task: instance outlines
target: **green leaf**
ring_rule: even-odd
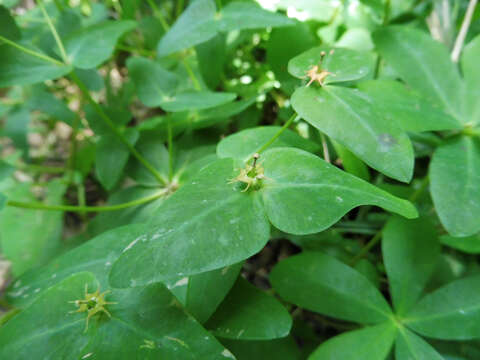
[[[229,157],[245,161],[249,159],[264,144],[280,131],[281,127],[275,126],[266,126],[262,127],[250,128],[236,133],[221,140],[217,146],[217,155],[221,158]],[[277,147],[294,147],[302,149],[309,152],[315,152],[320,150],[320,146],[313,142],[303,138],[299,135],[291,130],[287,129],[269,146],[269,149]]]
[[[31,305],[12,319],[0,329],[0,357],[7,358],[14,353],[16,359],[32,359],[32,345],[35,349],[35,357],[45,359],[74,359],[87,358],[107,360],[116,360],[137,358],[148,359],[186,359],[199,358],[224,359],[226,354],[230,354],[190,316],[186,314],[172,294],[161,284],[153,284],[147,287],[124,290],[115,290],[106,296],[106,300],[114,303],[106,306],[112,318],[102,313],[93,316],[89,322],[88,331],[84,333],[86,314],[75,312],[76,307],[73,301],[84,298],[85,285],[91,293],[99,286],[91,273],[81,273],[70,277],[46,291]]]
[[[476,124],[480,123],[480,103],[478,100],[480,97],[480,70],[478,64],[478,60],[480,57],[480,36],[477,37],[465,46],[461,60],[462,69],[466,85],[466,122],[472,124]]]
[[[158,45],[157,52],[159,56],[165,56],[194,46],[204,42],[214,37],[217,33],[217,25],[214,20],[216,12],[215,2],[212,0],[198,0],[191,3],[161,40]]]
[[[311,360],[342,359],[369,360],[385,360],[389,353],[395,339],[396,329],[392,323],[387,323],[369,327],[358,330],[344,333],[328,340],[319,346],[315,352],[307,359]]]
[[[413,220],[408,220],[398,217],[392,217],[385,226],[382,235],[382,251],[387,274],[389,280],[390,292],[397,315],[402,315],[409,311],[419,298],[427,282],[430,278],[438,262],[440,253],[440,244],[437,238],[435,226],[426,219],[422,218]]]
[[[331,142],[337,154],[341,160],[342,167],[348,172],[366,181],[370,181],[370,174],[368,168],[363,161],[362,161],[352,153],[345,147],[334,140],[330,139]]]
[[[68,107],[63,101],[59,99],[52,93],[48,91],[42,86],[34,86],[33,90],[28,99],[27,106],[31,111],[41,111],[55,119],[55,120],[62,121],[72,126],[76,115]]]
[[[292,319],[290,315],[280,302],[270,295],[268,295],[255,287],[240,277],[237,281],[232,289],[217,310],[205,325],[215,336],[232,339],[243,340],[267,340],[284,337],[289,334],[292,323]]]
[[[235,30],[254,29],[258,29],[270,27],[278,27],[294,25],[294,21],[283,15],[265,10],[255,3],[236,1],[234,1],[227,4],[216,18],[218,30],[223,32],[227,32]]]
[[[444,358],[429,344],[420,337],[406,328],[402,327],[398,332],[395,345],[395,349],[396,359],[403,359],[426,360],[444,360]]]
[[[462,105],[463,90],[463,84],[458,71],[451,61],[447,48],[424,32],[413,28],[402,26],[391,26],[382,28],[373,33],[373,39],[378,51],[401,77],[406,83],[426,97],[432,100],[460,122],[464,122]]]
[[[24,159],[29,157],[29,146],[27,137],[29,125],[31,120],[30,113],[26,107],[17,107],[12,110],[8,115],[3,129],[4,133],[13,143],[16,149],[22,151]]]
[[[4,194],[0,193],[0,211],[2,210],[7,203],[8,199]]]
[[[116,185],[124,173],[124,169],[127,163],[130,153],[128,147],[121,141],[117,135],[111,134],[107,134],[101,136],[97,145],[95,166],[98,179],[105,189],[110,190]],[[134,129],[126,129],[124,133],[125,137],[130,144],[134,145],[138,139],[139,133]]]
[[[239,360],[263,360],[267,359],[284,360],[300,360],[300,352],[294,338],[290,336],[285,338],[266,341],[265,340],[257,341],[239,340],[221,339],[221,341],[235,356]]]
[[[223,159],[214,162],[203,168],[191,182],[181,188],[163,203],[153,215],[153,221],[145,228],[145,236],[141,239],[133,238],[118,261],[114,264],[110,278],[113,285],[120,287],[132,286],[182,276],[187,276],[216,269],[239,262],[259,251],[268,240],[270,228],[258,194],[244,192],[236,185],[229,181],[236,177],[239,165],[231,159]]]
[[[270,150],[261,156],[261,164],[265,170],[265,178],[263,187],[260,191],[269,218],[273,225],[284,232],[301,235],[319,232],[326,229],[337,221],[350,210],[361,205],[375,205],[409,218],[417,217],[417,212],[414,206],[406,200],[400,199],[329,164],[317,156],[310,154],[298,149],[291,149],[279,148]]]
[[[72,66],[63,65],[59,65],[33,56],[8,45],[0,45],[0,67],[3,71],[0,71],[0,88],[15,85],[27,85],[42,82],[46,80],[52,80],[63,76],[72,70]],[[30,46],[26,46],[31,50],[39,52],[39,50]]]
[[[371,70],[373,65],[373,61],[372,57],[369,53],[356,51],[342,48],[334,48],[322,46],[313,48],[291,59],[288,65],[288,71],[294,76],[300,79],[307,79],[307,73],[314,66],[319,66],[321,70],[325,70],[331,73],[324,81],[325,84],[357,80],[366,76]],[[322,52],[326,54],[321,62]],[[312,86],[319,86],[315,82]]]
[[[382,113],[376,109],[371,98],[357,90],[342,87],[328,86],[321,88],[312,87],[297,88],[291,99],[293,107],[301,117],[320,130],[346,147],[370,166],[395,179],[405,182],[410,181],[413,172],[414,158],[412,146],[408,137],[394,122],[388,121]]]
[[[198,62],[198,66],[204,80],[210,89],[214,89],[218,87],[224,75],[224,68],[227,58],[226,34],[218,34],[210,40],[196,46],[195,50]]]
[[[178,85],[178,79],[176,75],[166,70],[158,63],[150,59],[138,57],[132,57],[127,60],[127,66],[129,74],[135,85],[139,99],[147,106],[152,107],[160,106],[163,102],[168,100],[175,92],[175,90]]]
[[[237,97],[235,93],[200,91],[199,92],[187,91],[189,92],[179,93],[172,97],[163,100],[160,107],[166,111],[171,112],[178,112],[190,110],[198,110],[216,107],[232,101]]]
[[[193,315],[201,324],[205,323],[215,311],[235,283],[244,262],[239,263],[215,270],[195,275],[188,278],[188,287],[185,306],[189,313]]]
[[[460,129],[461,125],[457,120],[446,113],[437,106],[431,104],[423,98],[416,94],[398,81],[386,80],[370,80],[358,84],[359,89],[370,97],[374,102],[379,111],[385,116],[388,121],[396,122],[403,130],[415,132]]]
[[[307,252],[286,259],[277,264],[269,275],[273,287],[283,299],[303,308],[329,316],[345,320],[366,324],[374,324],[386,321],[392,316],[391,309],[382,295],[371,282],[357,271],[332,257],[318,252]]]
[[[21,37],[20,29],[18,27],[14,19],[11,15],[9,9],[2,5],[0,5],[0,36],[13,41],[19,40]]]
[[[126,33],[132,30],[136,27],[136,22],[127,20],[117,20],[115,21],[108,21],[85,28],[69,36],[65,41],[65,49],[70,63],[81,69],[88,69],[96,67],[109,59],[113,52],[116,44],[119,38]]]
[[[477,182],[480,177],[480,141],[475,137],[461,136],[453,139],[437,148],[432,158],[429,171],[431,182],[430,190],[436,211],[443,225],[450,235],[457,237],[470,236],[480,231],[480,224],[478,220],[480,216],[480,189]]]
[[[30,268],[43,265],[58,253],[61,244],[61,240],[63,224],[63,212],[53,212],[13,207],[7,207],[0,214],[0,237],[2,252],[8,260],[12,262],[13,273],[17,276],[23,273]],[[62,199],[67,186],[60,180],[53,180],[47,185],[45,203],[58,205]],[[18,185],[6,192],[9,200],[32,202],[37,201],[31,190],[31,184],[27,183],[23,183]]]
[[[478,290],[480,287],[480,276],[477,275],[455,281],[443,287],[424,297],[406,317],[402,322],[410,328],[425,336],[433,338],[449,340],[464,340],[480,338],[480,293]]]
[[[96,277],[102,289],[108,287],[108,273],[113,263],[120,255],[125,246],[130,242],[130,238],[137,238],[142,236],[143,232],[143,226],[138,225],[125,226],[106,232],[71,250],[57,257],[46,265],[40,268],[30,270],[19,277],[7,290],[6,296],[11,304],[17,307],[24,307],[32,302],[45,290],[72,275],[79,272],[87,271],[93,273]]]
[[[465,237],[455,237],[447,235],[440,236],[440,240],[442,244],[469,254],[480,254],[480,234],[476,234],[471,236]]]

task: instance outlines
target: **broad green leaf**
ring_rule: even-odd
[[[215,270],[195,275],[188,278],[188,287],[185,306],[189,313],[202,324],[206,322],[215,311],[235,283],[244,262],[239,263]]]
[[[179,359],[224,359],[227,351],[204,329],[190,316],[186,314],[172,294],[161,284],[153,284],[147,287],[122,290],[116,290],[106,295],[106,300],[114,303],[106,306],[111,318],[102,313],[92,317],[89,322],[88,330],[84,332],[86,314],[74,312],[77,308],[72,301],[84,298],[85,286],[91,292],[100,288],[93,274],[84,272],[70,277],[49,289],[27,308],[12,319],[0,329],[0,356],[5,359],[14,354],[16,359],[32,359],[32,345],[35,349],[35,357],[43,359],[91,359],[114,360],[139,358],[146,359],[172,358]]]
[[[194,46],[204,42],[214,37],[217,33],[217,25],[214,20],[216,13],[216,9],[214,0],[198,0],[191,3],[161,40],[158,45],[157,50],[159,56],[165,56]]]
[[[311,360],[343,359],[368,360],[385,360],[390,351],[396,336],[396,329],[393,323],[387,323],[378,325],[344,333],[328,340],[319,346],[315,352],[307,359]]]
[[[272,296],[265,293],[255,287],[240,277],[237,281],[232,289],[217,310],[205,325],[215,336],[232,339],[243,340],[267,340],[284,337],[289,334],[292,323],[291,316],[281,303]]]
[[[107,190],[111,190],[118,182],[124,173],[124,169],[127,163],[130,153],[128,147],[121,141],[117,135],[113,134],[107,134],[101,136],[96,148],[96,173],[99,181]],[[139,133],[134,129],[126,129],[124,132],[124,136],[131,145],[134,145],[138,139]]]
[[[371,71],[373,63],[372,57],[369,53],[356,51],[343,48],[334,48],[322,46],[313,48],[291,59],[288,65],[288,71],[294,76],[301,79],[307,79],[307,73],[314,66],[319,66],[320,69],[332,73],[326,77],[324,81],[325,84],[342,82],[356,80],[363,78]],[[314,83],[310,86],[318,86],[318,83]],[[321,61],[323,51],[325,55]]]
[[[261,193],[266,211],[272,224],[279,229],[285,232],[298,235],[316,233],[326,229],[337,221],[350,210],[361,205],[375,205],[409,218],[414,218],[418,215],[415,207],[407,201],[393,196],[386,192],[333,166],[316,156],[297,149],[278,148],[270,150],[260,157],[260,162],[265,172],[265,178]]]
[[[382,295],[369,280],[352,268],[332,257],[318,252],[306,252],[286,259],[277,264],[270,274],[270,280],[274,289],[283,299],[303,308],[329,316],[345,320],[366,324],[374,324],[386,321],[392,316],[391,309]]]
[[[39,295],[45,290],[49,288],[68,277],[76,273],[86,271],[93,273],[98,281],[102,290],[108,286],[108,273],[113,263],[120,255],[122,251],[129,242],[131,237],[140,237],[143,233],[143,226],[139,225],[130,225],[121,227],[104,233],[73,249],[57,257],[46,265],[40,268],[33,269],[23,274],[14,281],[7,290],[6,295],[10,303],[18,307],[24,307],[32,302]]]
[[[23,106],[21,107],[15,107],[12,111],[8,113],[5,124],[3,129],[3,133],[12,141],[16,149],[22,151],[24,159],[29,157],[29,146],[27,137],[28,135],[28,130],[31,119],[29,110]]]
[[[247,129],[236,133],[221,140],[217,146],[217,154],[220,158],[229,157],[245,161],[255,154],[258,149],[280,131],[281,127],[275,126],[266,126]],[[291,130],[287,129],[271,144],[269,148],[282,147],[293,147],[302,149],[309,152],[315,152],[320,150],[320,145],[303,138],[299,135]]]
[[[226,34],[217,34],[215,37],[195,47],[198,62],[198,66],[204,80],[209,88],[213,90],[218,87],[224,75],[224,68],[227,58]]]
[[[289,336],[284,338],[265,341],[266,340],[257,341],[221,339],[222,344],[228,348],[235,356],[239,360],[263,360],[267,359],[284,360],[298,360],[301,358],[297,343],[293,337]]]
[[[26,85],[38,83],[48,80],[52,80],[60,77],[68,73],[72,70],[71,66],[56,64],[33,56],[25,53],[13,47],[4,44],[0,46],[0,75],[0,88],[15,85]],[[39,50],[28,45],[22,44],[31,50],[39,52]]]
[[[396,359],[428,360],[445,360],[433,347],[420,337],[415,334],[407,329],[402,327],[398,332],[395,344],[395,349]]]
[[[76,115],[68,107],[63,101],[59,99],[52,93],[48,91],[42,86],[34,86],[33,90],[28,99],[27,104],[26,104],[31,111],[41,111],[46,114],[59,121],[62,121],[72,126]]]
[[[453,139],[436,149],[431,162],[429,171],[431,183],[430,190],[436,211],[443,225],[451,236],[463,237],[472,235],[480,231],[480,224],[478,220],[480,216],[480,188],[478,184],[480,177],[480,142],[476,137],[461,136]]]
[[[236,263],[251,256],[260,250],[268,240],[270,228],[258,194],[245,192],[237,185],[230,181],[238,175],[239,164],[230,159],[223,159],[214,162],[203,168],[191,182],[178,190],[161,205],[153,216],[152,221],[145,229],[145,236],[140,239],[133,238],[118,261],[114,264],[110,278],[113,285],[120,287],[127,287],[182,276],[187,276],[216,269]]]
[[[235,30],[252,29],[258,29],[270,27],[278,27],[294,25],[294,21],[283,15],[265,10],[255,3],[236,1],[234,1],[227,4],[216,17],[218,31],[227,32]]]
[[[135,85],[139,99],[147,106],[152,107],[160,106],[163,102],[168,100],[173,95],[178,84],[178,79],[176,75],[166,70],[157,62],[146,58],[136,57],[132,57],[127,60],[127,66],[129,74]]]
[[[480,103],[478,100],[480,97],[480,70],[478,64],[478,60],[480,57],[480,36],[478,36],[473,40],[464,48],[461,60],[462,69],[465,80],[466,86],[466,123],[472,124],[476,124],[480,123]]]
[[[7,203],[7,198],[4,194],[0,193],[0,211],[2,210]]]
[[[20,30],[18,27],[14,19],[11,15],[9,10],[4,6],[0,4],[0,36],[12,41],[20,40],[21,36]]]
[[[455,237],[447,235],[440,236],[440,240],[442,244],[461,251],[471,254],[480,254],[480,234],[476,234],[471,236],[465,237]]]
[[[423,218],[408,220],[395,216],[387,222],[382,233],[382,251],[387,274],[389,280],[390,292],[397,315],[402,315],[409,311],[419,298],[427,282],[430,278],[438,262],[440,253],[440,244],[437,238],[435,226],[427,219]]]
[[[284,27],[273,29],[266,45],[266,58],[267,62],[274,73],[277,80],[281,83],[282,87],[287,90],[289,94],[293,93],[294,88],[300,81],[293,78],[288,72],[288,63],[290,59],[311,48],[316,44],[316,40],[309,26],[306,23],[298,22],[293,26]]]
[[[0,182],[1,182],[9,177],[14,173],[15,169],[16,168],[5,161],[1,159],[0,160]]]
[[[373,35],[373,39],[379,52],[408,85],[417,90],[424,96],[432,100],[460,122],[464,122],[463,115],[463,84],[458,71],[451,61],[447,48],[424,32],[413,28],[402,26],[391,26],[377,30]]]
[[[387,121],[391,121],[397,123],[403,130],[415,132],[428,131],[448,130],[461,128],[461,124],[457,120],[446,113],[441,108],[432,105],[427,101],[412,91],[408,90],[404,85],[397,81],[389,80],[372,80],[359,83],[358,87],[372,99],[380,112],[385,115]]]
[[[159,106],[166,111],[171,112],[178,112],[190,110],[198,110],[211,108],[231,102],[236,98],[236,94],[233,93],[219,92],[199,91],[199,92],[188,91],[188,92],[179,93],[173,96],[163,100]]]
[[[13,207],[7,207],[0,214],[0,237],[2,252],[8,260],[12,262],[13,273],[17,276],[31,268],[45,264],[59,251],[63,225],[63,212],[55,212]],[[31,184],[23,183],[16,186],[5,193],[9,200],[28,202],[38,202],[31,190]],[[67,185],[60,180],[53,180],[47,185],[45,203],[57,205],[61,203]]]
[[[94,68],[101,64],[110,58],[115,48],[116,43],[120,37],[129,31],[133,30],[136,26],[136,22],[127,20],[118,20],[114,21],[108,21],[88,27],[74,33],[65,40],[65,48],[69,62],[80,69],[87,69]]]
[[[88,224],[88,235],[95,236],[111,229],[129,224],[134,224],[145,223],[149,221],[152,215],[163,201],[165,197],[160,198],[142,205],[133,206],[117,211],[108,211],[97,214]],[[111,206],[134,201],[143,198],[154,196],[166,191],[155,187],[142,187],[137,185],[122,189],[110,195],[105,205]]]
[[[480,276],[477,275],[455,281],[446,285],[430,294],[426,295],[413,309],[402,322],[410,328],[425,336],[433,338],[449,340],[464,340],[480,338],[480,293],[478,290],[480,287]]]
[[[330,86],[319,88],[312,86],[297,89],[291,99],[293,107],[302,118],[347,148],[373,168],[395,179],[405,182],[409,182],[412,176],[414,161],[414,156],[412,146],[408,137],[400,127],[395,123],[386,119],[385,115],[376,108],[371,98],[357,90],[342,87]]]

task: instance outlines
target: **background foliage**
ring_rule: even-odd
[[[384,0],[252,1],[232,0],[32,1],[0,0],[0,295],[0,359],[244,359],[471,360],[480,358],[480,187],[480,65],[480,11],[474,0]]]

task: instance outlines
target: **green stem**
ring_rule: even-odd
[[[257,150],[256,153],[260,154],[261,153],[267,149],[286,129],[293,123],[297,116],[297,115],[294,111],[294,113],[289,119],[275,135]],[[247,161],[247,162],[254,158],[253,157],[252,155]]]
[[[381,230],[376,233],[374,237],[372,237],[368,243],[351,259],[350,264],[350,265],[354,265],[369,252],[369,250],[375,246],[381,239],[382,231],[383,233],[383,227]]]
[[[162,12],[160,10],[156,5],[153,0],[147,0],[148,3],[152,9],[154,13],[154,14],[159,20],[165,32],[169,30],[169,26],[164,17]]]
[[[144,204],[153,201],[166,195],[168,191],[167,189],[162,189],[161,191],[153,195],[128,202],[120,204],[108,206],[82,206],[60,205],[49,205],[41,203],[29,203],[14,201],[7,201],[7,206],[30,209],[46,210],[51,211],[85,212],[106,212],[119,210]]]
[[[191,80],[196,90],[199,91],[201,90],[201,86],[192,69],[186,60],[182,58],[181,60],[188,73]]]
[[[116,47],[117,49],[125,51],[132,53],[137,53],[140,55],[151,57],[155,57],[156,55],[157,54],[153,51],[151,51],[143,49],[139,49],[135,48],[120,44],[119,43]]]
[[[172,120],[168,119],[168,129],[167,127],[168,133],[168,143],[169,163],[169,182],[171,182],[173,178],[173,141],[172,128],[171,121]]]
[[[181,14],[183,10],[184,6],[184,0],[177,0],[176,13],[176,18],[178,18]]]
[[[64,173],[68,171],[68,169],[63,167],[52,167],[40,165],[32,164],[27,164],[19,163],[15,166],[21,170],[23,170],[35,172],[39,172],[53,174],[60,174]]]
[[[128,141],[125,137],[123,133],[116,127],[111,119],[107,115],[101,107],[91,96],[88,90],[85,85],[73,70],[70,74],[70,78],[75,82],[84,95],[88,101],[94,108],[97,113],[112,131],[129,150],[134,157],[157,179],[160,184],[166,185],[166,182],[163,177]]]
[[[222,5],[221,0],[216,0],[217,10],[218,11],[220,11],[222,9]]]
[[[40,53],[29,49],[10,40],[2,36],[0,36],[0,40],[11,46],[16,48],[21,51],[25,53],[43,60],[54,64],[60,66],[65,66],[65,64],[49,56]]]
[[[62,59],[65,64],[68,64],[68,58],[64,47],[60,37],[50,17],[43,4],[43,0],[37,0],[37,2],[45,18],[54,38],[59,49]]]

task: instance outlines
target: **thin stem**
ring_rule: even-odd
[[[451,55],[451,60],[455,63],[459,61],[460,56],[464,43],[474,12],[475,8],[477,4],[477,0],[470,0],[468,6],[467,10],[462,23],[461,28],[456,39]]]
[[[178,18],[181,14],[183,10],[184,6],[184,0],[177,0],[176,13],[176,17]]]
[[[172,130],[171,119],[168,119],[168,129],[167,127],[168,135],[168,143],[169,163],[169,181],[171,182],[173,178],[173,139]]]
[[[16,48],[21,51],[25,53],[43,60],[54,64],[60,66],[65,66],[65,64],[51,57],[27,48],[2,36],[0,36],[0,40],[11,46]]]
[[[218,11],[220,11],[222,9],[222,5],[221,0],[216,0],[217,10]]]
[[[155,57],[156,55],[157,54],[153,51],[150,51],[145,49],[141,49],[135,48],[120,44],[119,43],[116,47],[117,49],[125,51],[132,53],[138,53],[139,55]]]
[[[329,163],[331,162],[328,146],[326,139],[326,136],[322,133],[320,133],[322,145],[323,153],[325,161]]]
[[[186,60],[182,58],[181,60],[188,73],[191,80],[196,90],[199,91],[201,90],[201,86],[193,71],[190,66]]]
[[[375,246],[381,239],[382,231],[383,233],[383,227],[382,229],[378,231],[372,239],[352,258],[350,262],[350,265],[354,265],[369,252],[369,250]]]
[[[129,150],[134,157],[157,179],[160,184],[166,185],[166,182],[163,177],[128,141],[125,137],[123,133],[116,127],[111,119],[107,115],[101,107],[91,96],[88,90],[85,85],[73,70],[70,74],[70,78],[75,82],[84,95],[88,101],[94,108],[96,112],[102,119],[106,124],[112,131]]]
[[[169,26],[164,17],[162,12],[160,10],[156,5],[153,0],[147,0],[148,3],[152,9],[154,13],[154,14],[159,20],[165,32],[169,30]]]
[[[70,148],[70,150],[69,167],[71,171],[70,182],[74,181],[73,180],[74,173],[76,169],[76,163],[77,141],[77,136],[79,124],[80,120],[78,115],[77,115],[74,120],[73,124],[72,133],[72,138]]]
[[[19,163],[15,166],[21,170],[36,172],[39,172],[53,174],[60,174],[64,173],[68,171],[68,169],[63,167],[52,167],[40,165],[32,164],[27,164]]]
[[[52,211],[84,212],[106,212],[119,210],[144,204],[153,201],[166,195],[168,191],[167,189],[163,189],[157,193],[147,197],[142,198],[132,201],[120,204],[108,206],[82,206],[60,205],[49,205],[41,203],[30,203],[14,201],[7,201],[7,206],[22,208],[43,210]]]
[[[256,153],[259,154],[266,150],[289,126],[293,123],[297,116],[297,115],[294,111],[294,113],[289,119],[275,135],[257,150]],[[247,162],[253,159],[253,154],[247,161]]]
[[[50,17],[43,4],[43,0],[37,0],[37,2],[45,18],[54,38],[58,47],[59,48],[62,59],[65,64],[68,64],[68,58],[64,47],[60,37]]]

